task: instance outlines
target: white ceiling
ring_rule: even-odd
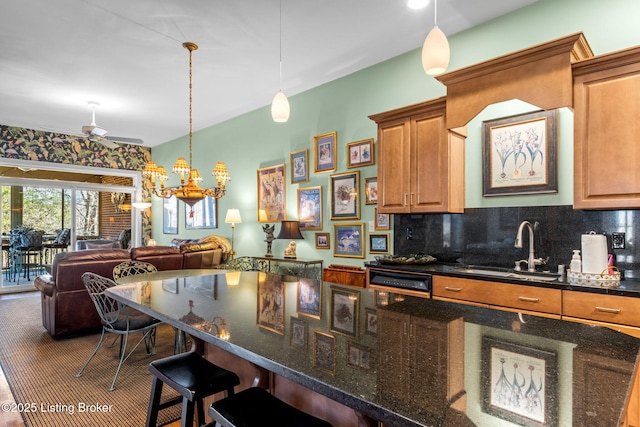
[[[0,6],[0,124],[78,134],[82,126],[91,122],[91,111],[87,101],[97,101],[96,122],[114,136],[142,138],[148,147],[188,134],[188,51],[181,46],[184,41],[196,42],[200,48],[193,53],[193,125],[195,131],[269,104],[279,88],[279,0],[4,0]],[[288,97],[419,47],[434,23],[433,3],[419,11],[407,9],[405,0],[282,0],[282,88]],[[450,35],[529,4],[536,0],[441,0],[438,4],[438,26]]]

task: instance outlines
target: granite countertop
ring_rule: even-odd
[[[384,264],[376,262],[370,262],[365,264],[366,267],[384,268],[390,268],[401,271],[427,273],[434,275],[452,276],[457,277],[507,283],[514,283],[523,285],[554,288],[559,289],[569,290],[635,297],[640,297],[640,279],[636,278],[629,278],[621,280],[620,285],[614,288],[610,288],[590,286],[574,284],[570,283],[565,280],[543,281],[538,281],[533,278],[529,280],[520,280],[516,278],[489,276],[463,272],[465,268],[473,268],[473,266],[459,264],[447,263],[407,264]]]
[[[622,414],[636,364],[640,341],[609,329],[569,322],[350,287],[306,279],[290,282],[288,277],[256,272],[227,272],[186,270],[179,272],[162,272],[147,276],[151,279],[118,286],[107,291],[114,297],[181,329],[194,336],[298,383],[391,426],[493,426],[502,420],[535,425],[542,420],[549,425],[587,425],[586,416],[595,410],[586,404],[606,395],[606,420],[588,420],[598,425],[616,425]],[[598,375],[588,363],[592,358],[605,373],[609,368],[616,375]],[[597,375],[598,381],[586,382],[591,375]]]

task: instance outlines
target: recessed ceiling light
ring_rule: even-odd
[[[407,0],[407,5],[410,9],[414,9],[415,10],[424,8],[429,4],[429,0]]]

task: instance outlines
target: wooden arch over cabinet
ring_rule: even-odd
[[[446,118],[447,129],[452,129],[465,126],[469,121],[489,105],[513,99],[519,99],[547,110],[573,106],[573,96],[572,63],[588,58],[593,57],[593,53],[582,32],[574,34],[467,67],[442,74],[435,77],[447,87]]]

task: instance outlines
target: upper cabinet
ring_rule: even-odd
[[[464,166],[464,143],[466,135],[465,129],[448,130],[446,126],[446,102],[445,97],[370,116],[378,125],[378,213],[430,213],[463,212],[465,199]]]
[[[619,209],[640,208],[640,144],[638,140],[640,132],[640,52],[640,47],[599,56],[573,64],[574,89],[574,209]]]

